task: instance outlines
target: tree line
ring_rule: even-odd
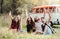
[[[27,7],[29,11],[30,9],[31,11],[31,8],[35,5],[33,3],[29,2],[26,0],[0,0],[0,11],[1,15],[3,13],[8,13],[9,11],[16,12],[14,11],[19,10],[17,11],[21,13],[24,12]]]

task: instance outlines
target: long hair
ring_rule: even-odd
[[[32,28],[35,24],[32,18],[33,17],[30,17],[28,18],[27,19],[27,24],[29,24],[30,21],[30,23],[32,26]],[[31,19],[29,20],[28,21],[29,18]]]
[[[39,22],[37,21],[41,19],[37,18],[34,18],[34,22]]]

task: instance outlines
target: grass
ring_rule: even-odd
[[[60,25],[53,25],[59,28],[55,28],[56,32],[55,34],[51,35],[36,35],[33,33],[29,34],[24,32],[25,33],[15,32],[16,31],[12,32],[12,30],[9,30],[10,25],[10,21],[11,21],[9,16],[7,16],[3,15],[5,16],[0,16],[0,39],[60,39]],[[25,20],[24,18],[22,24],[23,22],[23,30],[26,30],[25,21]]]

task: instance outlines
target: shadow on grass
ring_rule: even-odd
[[[60,28],[59,26],[53,26],[53,28]]]

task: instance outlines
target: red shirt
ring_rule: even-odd
[[[12,19],[11,28],[12,29],[17,29],[18,30],[20,25],[20,21],[19,19],[16,23],[15,19]]]

